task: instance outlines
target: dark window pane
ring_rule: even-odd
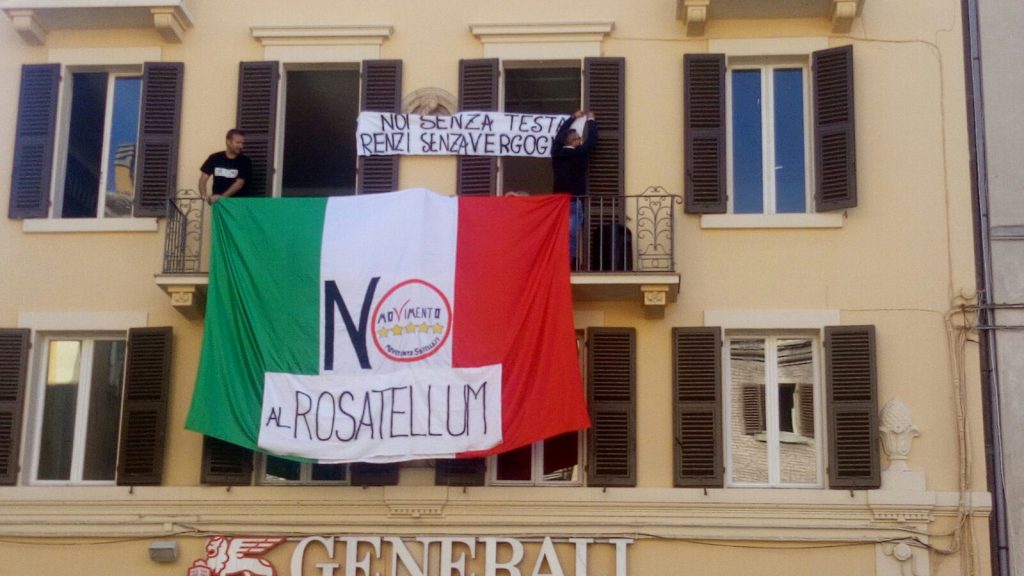
[[[314,481],[342,481],[346,480],[347,464],[311,464],[312,470],[311,479]]]
[[[806,211],[804,101],[803,82],[803,71],[799,69],[779,69],[774,71],[773,78],[774,108],[776,213],[802,213]]]
[[[794,428],[793,424],[794,420],[793,415],[794,401],[795,385],[791,384],[780,384],[778,393],[779,397],[779,428],[780,432],[794,432]]]
[[[139,123],[140,105],[142,81],[140,77],[117,77],[114,82],[114,98],[111,119],[105,191],[106,195],[104,216],[131,217],[135,188],[135,165]]]
[[[505,83],[505,112],[543,114],[571,114],[580,108],[581,76],[579,67],[563,67],[559,68],[507,68],[503,71]],[[504,157],[502,161],[503,190],[536,193],[547,193],[551,191],[552,179],[550,159],[545,158]]]
[[[551,481],[572,481],[578,479],[579,450],[578,448],[579,432],[570,432],[544,441],[543,448],[543,479]]]
[[[94,345],[92,373],[90,387],[83,476],[83,480],[114,480],[115,475],[125,352],[125,341],[96,341]]]
[[[527,481],[531,480],[532,457],[532,444],[498,455],[497,458],[497,466],[496,479],[502,481]]]
[[[301,477],[301,463],[271,456],[267,456],[265,464],[265,480],[280,480],[298,481]]]
[[[356,159],[355,137],[359,100],[359,72],[354,70],[287,71],[282,184],[282,196],[334,196],[354,194]]]
[[[80,341],[69,340],[59,341],[50,341],[48,349],[46,382],[44,394],[44,406],[39,455],[38,480],[70,480],[74,436],[76,408],[82,345]]]
[[[757,70],[738,70],[731,73],[732,91],[733,201],[733,212],[738,213],[764,213],[763,188],[763,173],[761,87],[761,72]]]
[[[74,73],[72,77],[72,99],[61,216],[66,218],[87,217],[96,217],[102,156],[108,73]]]

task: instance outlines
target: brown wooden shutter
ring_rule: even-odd
[[[829,438],[829,471],[830,487],[840,489],[863,488],[877,488],[881,486],[878,447],[876,354],[875,353],[875,326],[834,326],[825,328],[826,368]]]
[[[246,183],[246,194],[253,196],[270,196],[273,184],[274,164],[274,153],[279,75],[279,62],[275,61],[240,62],[237,115],[236,127],[246,133],[245,153],[252,161],[252,180]]]
[[[685,114],[684,127],[685,149],[685,212],[704,214],[727,212],[726,171],[726,106],[725,93],[726,63],[724,54],[686,54],[684,58],[684,102]]]
[[[814,137],[815,171],[815,198],[817,211],[835,210],[857,206],[853,54],[852,45],[813,52]]]
[[[742,387],[742,411],[744,427],[744,434],[749,435],[757,434],[766,430],[766,424],[765,387],[761,385],[751,384],[747,384]]]
[[[19,468],[19,452],[30,340],[30,329],[0,329],[0,485],[16,485]]]
[[[117,485],[160,485],[162,478],[171,360],[172,329],[167,327],[129,329],[119,449]]]
[[[486,458],[471,458],[469,459],[440,459],[435,461],[435,485],[442,486],[481,486],[485,485],[486,463]]]
[[[584,109],[594,112],[598,128],[598,142],[591,155],[587,180],[587,194],[595,196],[622,196],[625,192],[624,176],[625,154],[625,59],[618,57],[584,58]]]
[[[203,457],[201,475],[201,483],[215,485],[247,485],[251,483],[253,467],[253,454],[252,450],[208,436],[204,436]]]
[[[587,332],[588,348],[588,402],[592,427],[588,432],[588,486],[635,486],[637,481],[636,462],[636,333],[634,328],[589,328]]]
[[[499,89],[498,85],[499,71],[499,61],[495,59],[459,60],[459,110],[496,111],[499,107]],[[497,187],[497,158],[481,156],[457,156],[457,193],[461,195],[495,195]]]
[[[174,197],[177,186],[178,153],[184,64],[180,63],[145,63],[143,70],[143,81],[136,176],[135,216],[165,216],[167,212],[167,199]]]
[[[389,112],[401,113],[402,73],[402,60],[368,60],[363,62],[361,109],[366,111]],[[399,155],[391,156],[360,156],[358,162],[359,194],[387,192],[397,190],[398,186]]]
[[[350,483],[354,486],[393,486],[399,483],[399,463],[382,464],[362,463],[354,463],[350,465]]]
[[[798,384],[797,388],[799,396],[799,400],[798,409],[801,435],[808,438],[815,438],[815,413],[813,384],[808,383],[806,384]]]
[[[22,69],[9,209],[9,217],[14,219],[27,218],[45,218],[48,214],[53,160],[60,73],[60,64],[23,65]]]
[[[676,436],[674,455],[675,485],[682,487],[721,487],[723,483],[722,428],[720,420],[722,412],[722,365],[721,361],[722,333],[719,327],[673,328],[673,379],[675,387],[674,429]]]

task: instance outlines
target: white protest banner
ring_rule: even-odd
[[[497,112],[460,112],[450,116],[434,116],[363,111],[358,117],[357,138],[358,156],[425,155],[550,157],[552,139],[567,116]]]

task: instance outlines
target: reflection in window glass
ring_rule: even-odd
[[[140,77],[116,77],[113,86],[114,94],[110,118],[105,193],[105,216],[131,217],[135,190],[135,174],[139,128],[140,108],[142,82]]]
[[[769,482],[768,463],[768,447],[763,434],[765,429],[764,416],[766,371],[765,360],[765,341],[761,339],[735,339],[730,342],[730,402],[732,407],[729,421],[732,432],[730,439],[732,480],[736,482],[765,483]]]
[[[806,188],[804,108],[803,71],[799,69],[775,69],[773,73],[775,179],[776,213],[806,213]]]
[[[777,340],[780,433],[779,456],[780,481],[784,483],[817,483],[817,448],[815,443],[813,387],[814,377],[813,349],[811,339],[781,339]]]
[[[579,432],[571,432],[543,441],[543,479],[547,481],[575,481],[579,479]]]
[[[117,443],[119,428],[119,415],[121,403],[125,352],[125,341],[100,340],[93,343],[93,356],[85,446],[85,457],[83,473],[83,480],[114,480],[116,467]]]
[[[46,383],[44,394],[44,403],[39,454],[38,478],[42,480],[69,480],[71,476],[77,397],[79,386],[79,369],[81,362],[82,342],[77,340],[54,340],[49,343],[48,349]]]

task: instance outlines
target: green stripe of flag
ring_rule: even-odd
[[[196,385],[186,427],[243,446],[255,448],[258,436],[265,371],[313,375],[318,373],[320,308],[320,260],[326,198],[303,199],[233,199],[214,204],[208,297],[202,354]]]

